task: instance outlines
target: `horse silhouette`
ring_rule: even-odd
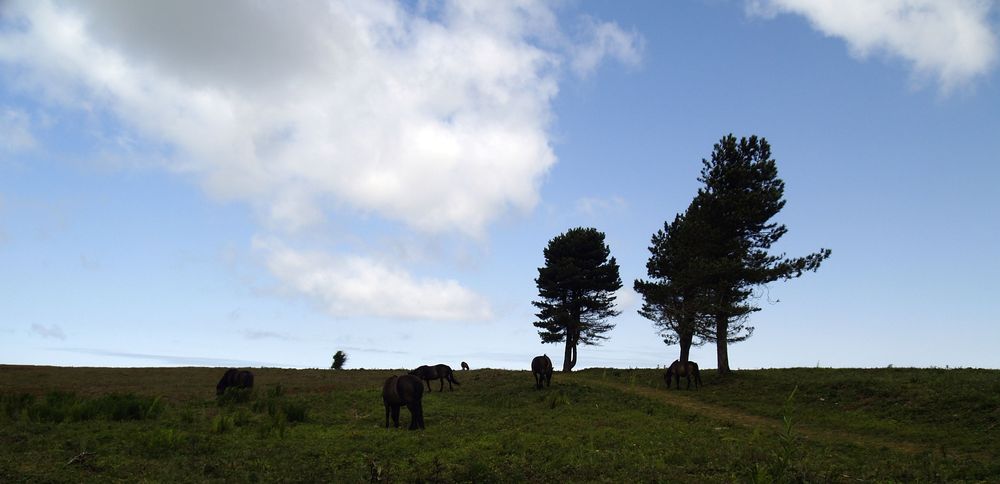
[[[700,375],[700,371],[697,363],[693,361],[688,361],[683,364],[678,360],[675,360],[667,369],[664,377],[668,390],[671,385],[671,377],[675,380],[677,390],[680,386],[680,377],[687,377],[687,389],[691,389],[692,376],[694,377],[695,387],[696,389],[703,384]]]
[[[461,369],[464,370],[470,370],[470,368],[468,364],[464,361],[462,361],[461,364]]]
[[[532,371],[536,384],[536,389],[541,389],[543,381],[548,386],[550,386],[553,370],[552,362],[546,353],[542,355],[534,357],[531,364]]]
[[[238,370],[234,368],[229,368],[224,374],[217,385],[217,395],[222,395],[226,389],[231,387],[243,389],[248,389],[253,387],[254,376],[252,372],[245,370]]]
[[[382,396],[386,414],[386,428],[389,428],[389,420],[391,416],[395,428],[399,428],[399,416],[401,406],[405,405],[411,413],[411,421],[408,430],[425,429],[422,407],[423,383],[419,378],[411,375],[391,376],[384,382]]]
[[[443,391],[443,384],[446,379],[449,384],[449,389],[453,390],[452,384],[461,385],[458,381],[454,379],[453,372],[450,366],[443,364],[438,364],[433,366],[423,365],[408,373],[413,375],[427,382],[428,391],[432,391],[430,380],[438,379],[440,383],[439,391]]]

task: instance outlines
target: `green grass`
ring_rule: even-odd
[[[456,374],[462,384],[452,391],[424,393],[426,431],[386,430],[379,388],[386,377],[400,371],[255,369],[255,390],[215,398],[215,384],[223,370],[204,368],[112,369],[0,366],[0,482],[37,481],[253,481],[540,482],[754,481],[763,482],[876,480],[915,481],[994,480],[1000,475],[997,443],[1000,372],[989,370],[853,370],[799,369],[744,371],[723,379],[706,370],[701,391],[665,390],[660,370],[591,369],[569,375],[555,374],[552,387],[535,391],[530,372],[483,369]],[[401,428],[409,424],[410,414],[401,411]]]

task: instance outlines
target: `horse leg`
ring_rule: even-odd
[[[384,402],[385,410],[385,427],[389,429],[390,411],[390,405],[388,402]]]
[[[439,378],[439,392],[443,392],[443,388],[444,378]]]
[[[391,410],[393,423],[395,428],[399,428],[399,426],[400,404],[392,404]]]
[[[420,402],[412,402],[406,404],[407,407],[411,415],[411,421],[408,430],[415,430],[418,428],[423,428],[422,415],[422,406]]]

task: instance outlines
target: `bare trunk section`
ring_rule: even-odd
[[[578,337],[574,334],[567,334],[563,368],[563,372],[570,372],[575,365],[577,360],[577,343]]]
[[[680,356],[679,361],[682,363],[686,363],[689,359],[690,349],[692,345],[693,339],[693,333],[680,334]]]
[[[722,314],[716,316],[716,333],[717,359],[718,365],[717,370],[719,375],[727,375],[731,372],[728,359],[728,324],[729,320],[728,315]]]

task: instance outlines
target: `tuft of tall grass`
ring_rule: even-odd
[[[188,438],[185,432],[177,430],[173,428],[158,428],[147,434],[143,442],[144,449],[147,455],[156,457],[170,454],[177,450]]]
[[[570,405],[570,401],[568,397],[562,389],[558,389],[549,393],[545,398],[545,406],[551,409],[555,409],[557,406],[564,405]]]
[[[213,418],[212,423],[211,429],[213,433],[220,434],[226,433],[234,427],[235,423],[233,417],[225,415],[220,413],[220,414]]]

